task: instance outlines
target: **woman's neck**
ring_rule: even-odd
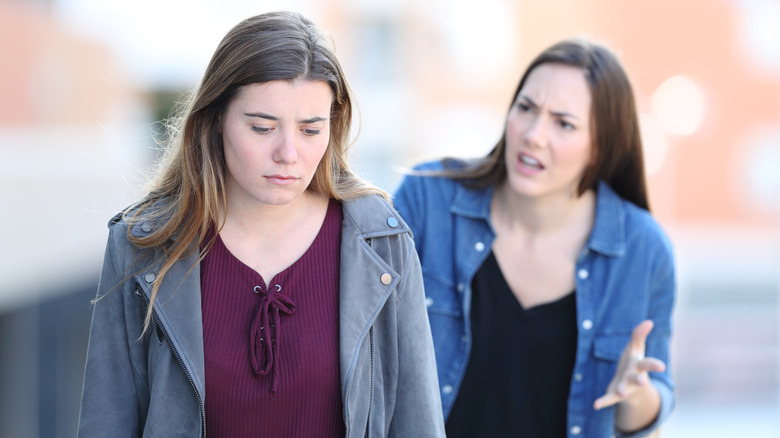
[[[327,213],[329,198],[306,191],[294,203],[282,205],[254,205],[252,209],[244,205],[229,204],[225,223],[219,234],[227,249],[237,258],[260,274],[267,283],[277,274],[289,266],[302,256],[311,245],[318,233]]]
[[[595,194],[592,190],[588,190],[578,197],[575,192],[570,195],[558,195],[538,197],[523,196],[516,193],[504,182],[496,186],[491,203],[491,221],[500,223],[502,229],[521,231],[530,235],[543,235],[574,227],[580,228],[584,225],[590,231],[595,215]]]
[[[328,198],[310,191],[306,191],[292,203],[281,205],[273,205],[242,202],[228,199],[227,210],[225,217],[225,226],[230,227],[232,231],[244,235],[248,238],[256,238],[262,236],[273,236],[290,229],[295,229],[300,223],[308,221],[313,216],[318,216],[314,212],[322,211],[327,207]]]

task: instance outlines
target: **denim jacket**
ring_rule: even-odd
[[[593,401],[604,393],[615,372],[618,360],[635,326],[644,319],[652,319],[655,325],[647,339],[646,355],[658,358],[667,364],[667,372],[649,374],[661,397],[661,413],[649,427],[630,436],[642,436],[654,430],[670,413],[674,404],[673,383],[668,370],[672,311],[675,298],[675,274],[671,244],[662,230],[647,211],[621,199],[610,187],[601,182],[597,191],[595,222],[589,238],[576,263],[576,302],[578,334],[575,366],[571,377],[568,404],[567,429],[570,437],[599,437],[622,436],[614,427],[615,407],[593,410]],[[412,229],[423,272],[426,300],[436,353],[441,396],[445,419],[451,410],[465,372],[472,344],[469,319],[472,279],[490,252],[495,235],[490,222],[490,204],[493,188],[472,190],[449,178],[411,174],[405,177],[395,196],[394,205]],[[442,165],[437,162],[420,165],[416,170],[442,170]]]
[[[79,423],[79,437],[205,437],[205,386],[199,265],[195,254],[176,263],[164,278],[155,301],[152,332],[140,338],[151,289],[160,263],[159,250],[142,250],[130,243],[126,236],[128,224],[119,215],[112,220],[104,264],[92,321]],[[420,266],[408,228],[389,204],[374,196],[343,202],[343,212],[340,273],[340,366],[344,420],[348,437],[444,437],[444,430],[430,329],[425,310]],[[149,233],[155,225],[150,221],[141,221],[131,231],[135,236]]]

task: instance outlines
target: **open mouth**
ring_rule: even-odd
[[[544,167],[541,163],[541,162],[531,157],[524,154],[520,154],[519,159],[520,162],[525,166],[540,170],[545,168]]]

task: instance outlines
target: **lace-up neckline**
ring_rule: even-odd
[[[267,290],[258,285],[254,287],[254,293],[259,296],[259,302],[255,310],[250,331],[249,353],[253,370],[256,375],[265,376],[270,372],[272,376],[272,392],[276,394],[278,387],[278,378],[277,374],[279,357],[279,343],[281,339],[281,315],[293,315],[296,309],[295,304],[291,298],[281,292],[282,286],[277,284]]]

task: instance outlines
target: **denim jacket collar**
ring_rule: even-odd
[[[626,246],[625,213],[620,197],[605,183],[600,181],[596,197],[596,209],[593,229],[586,245],[587,249],[606,256],[619,257],[625,254]],[[475,219],[483,219],[490,224],[490,207],[494,186],[478,190],[470,189],[458,184],[453,202],[450,207],[450,211],[454,214]]]
[[[483,219],[490,223],[490,207],[494,186],[492,185],[483,189],[470,189],[459,183],[457,186],[455,197],[450,207],[452,213],[466,217],[478,219]]]

